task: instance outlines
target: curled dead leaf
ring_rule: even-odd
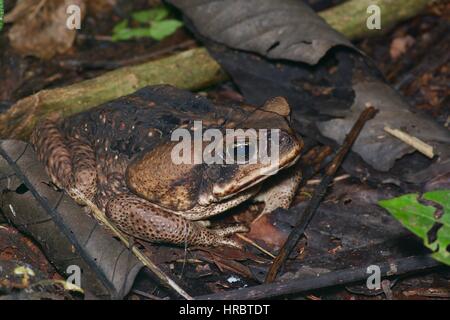
[[[38,57],[42,59],[51,59],[55,54],[64,52],[71,48],[76,36],[76,30],[69,29],[66,22],[69,17],[67,10],[68,6],[75,5],[79,7],[81,15],[80,19],[84,18],[85,8],[85,4],[84,0],[42,0],[38,1],[32,0],[23,0],[18,2],[14,9],[5,17],[5,22],[14,24],[8,34],[9,39],[13,48],[23,55],[30,55]]]

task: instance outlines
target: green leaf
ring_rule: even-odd
[[[169,11],[166,7],[162,6],[161,6],[147,10],[139,11],[132,14],[132,19],[140,23],[148,23],[158,21],[160,21],[164,19],[169,15]]]
[[[150,37],[150,32],[149,28],[124,28],[126,29],[121,29],[113,34],[112,39],[114,41],[123,41],[132,39],[137,38],[146,37]]]
[[[183,25],[181,21],[173,19],[169,19],[165,20],[152,23],[150,29],[149,28],[150,34],[149,32],[150,37],[151,37],[156,40],[161,40],[174,33],[177,29]]]
[[[422,197],[423,199],[434,202],[436,206],[422,204],[418,200],[418,194],[408,194],[392,199],[379,201],[378,204],[387,210],[408,229],[419,237],[424,241],[424,245],[434,252],[432,256],[437,260],[450,266],[450,190],[437,190],[425,193]],[[440,206],[443,210],[443,214],[439,217],[436,216],[436,211]],[[435,235],[430,243],[429,234],[432,227]]]
[[[115,25],[113,29],[113,33],[117,33],[123,30],[128,28],[128,21],[126,20],[124,20],[120,22]]]
[[[112,41],[121,41],[144,37],[148,37],[159,41],[174,33],[179,27],[183,25],[181,21],[174,19],[166,19],[170,13],[169,9],[163,6],[161,6],[149,10],[139,11],[132,14],[132,19],[140,24],[142,27],[134,28],[130,28],[127,20],[123,20],[116,25],[113,30]]]
[[[0,31],[2,30],[4,22],[4,7],[3,0],[0,0]]]

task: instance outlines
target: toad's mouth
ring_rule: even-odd
[[[225,185],[227,186],[215,185],[213,188],[213,195],[218,201],[222,201],[232,197],[246,190],[255,186],[278,172],[295,164],[300,157],[300,151],[301,147],[300,144],[298,148],[294,148],[278,163],[270,163],[270,165],[262,167],[246,175],[239,179],[236,179],[233,184]]]

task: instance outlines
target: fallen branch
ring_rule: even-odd
[[[349,174],[344,174],[342,175],[337,177],[333,179],[332,183],[337,183],[337,182],[349,179],[352,176]],[[306,182],[306,185],[316,185],[320,184],[321,180],[319,179],[311,179]]]
[[[186,292],[174,281],[168,276],[155,264],[146,256],[135,246],[130,243],[127,236],[124,235],[116,226],[109,222],[109,221],[105,215],[97,206],[84,196],[85,195],[78,190],[74,189],[69,190],[78,197],[77,198],[81,199],[86,206],[90,209],[93,215],[98,221],[100,223],[110,229],[112,233],[120,239],[133,253],[143,264],[145,266],[152,271],[163,284],[167,287],[172,289],[181,296],[188,300],[193,300],[193,298]]]
[[[367,266],[364,267],[350,268],[342,270],[328,272],[311,278],[293,279],[286,281],[259,285],[235,290],[195,297],[196,300],[246,300],[267,299],[286,295],[312,291],[340,285],[345,285],[359,282],[366,281],[369,275],[367,272]],[[441,264],[429,256],[415,256],[413,257],[402,258],[388,262],[377,263],[373,264],[380,267],[381,277],[397,276],[414,272],[419,272],[440,266]]]
[[[377,111],[374,107],[368,107],[363,111],[353,127],[346,137],[342,145],[331,163],[330,163],[325,171],[325,175],[315,191],[313,196],[290,234],[270,268],[266,277],[265,283],[269,283],[274,281],[281,267],[282,267],[292,251],[297,245],[309,223],[313,217],[323,198],[329,185],[333,180],[338,168],[356,140],[359,134],[366,122],[374,117]]]
[[[409,145],[421,153],[430,158],[430,159],[434,157],[434,153],[433,148],[432,146],[413,136],[412,136],[405,132],[398,129],[393,129],[385,125],[384,130],[387,132],[400,140],[406,144]]]

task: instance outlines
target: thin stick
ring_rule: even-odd
[[[430,159],[434,157],[434,153],[433,148],[432,146],[413,136],[412,136],[405,132],[398,129],[393,129],[388,126],[384,126],[384,131],[385,131],[397,138],[403,142],[409,145],[421,153],[430,158]]]
[[[252,240],[248,238],[241,234],[237,234],[235,235],[241,239],[254,247],[272,258],[275,259],[276,257],[271,253],[267,250],[262,247]]]
[[[176,283],[168,276],[155,264],[146,256],[135,246],[130,247],[130,243],[128,239],[117,227],[112,224],[101,210],[91,201],[85,197],[85,195],[77,189],[74,188],[69,191],[78,197],[92,212],[94,216],[101,224],[105,225],[124,243],[126,247],[130,248],[134,255],[148,268],[158,277],[162,283],[171,288],[176,292],[187,300],[193,300],[193,298],[187,293]]]
[[[333,179],[333,183],[339,182],[340,181],[345,180],[351,177],[352,176],[348,174],[344,174],[342,175],[337,177]],[[311,179],[306,182],[306,185],[317,185],[319,184],[321,180],[319,179]]]
[[[366,122],[374,117],[377,111],[373,106],[367,108],[363,111],[348,135],[346,137],[342,145],[333,160],[328,166],[325,172],[325,175],[315,191],[313,196],[289,236],[269,270],[265,282],[269,283],[274,281],[280,268],[282,267],[292,251],[296,246],[312,218],[325,194],[329,184],[333,181],[334,175],[362,129]]]

